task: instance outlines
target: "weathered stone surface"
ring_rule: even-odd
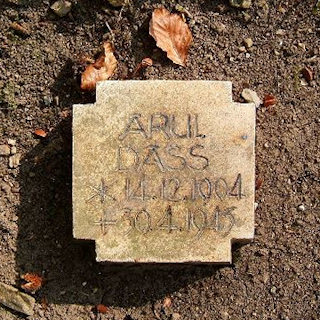
[[[105,81],[97,85],[97,104],[73,106],[73,230],[75,238],[96,240],[97,261],[131,262],[231,262],[231,242],[253,239],[254,233],[254,170],[255,104],[232,103],[231,83],[214,81]]]
[[[27,315],[33,315],[33,311],[35,302],[35,299],[27,294],[20,292],[17,288],[0,282],[0,304],[1,304],[9,308]]]

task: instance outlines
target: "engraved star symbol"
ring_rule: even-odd
[[[98,197],[100,198],[100,202],[103,204],[106,200],[108,198],[114,201],[116,201],[116,199],[112,196],[108,194],[111,185],[109,186],[106,184],[104,179],[102,177],[101,182],[97,187],[93,186],[89,186],[91,187],[92,190],[93,188],[94,193],[88,200],[87,198],[87,202],[91,202],[94,199]]]

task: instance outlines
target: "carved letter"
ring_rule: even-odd
[[[175,115],[173,115],[171,116],[170,127],[171,134],[175,137],[180,138],[191,138],[191,118],[190,114],[187,115],[186,128],[186,133],[184,134],[180,134],[176,132],[176,126]]]
[[[163,133],[166,139],[170,139],[170,137],[168,133],[168,116],[164,114],[161,113],[151,114],[150,119],[149,126],[150,136],[152,139],[152,133],[156,131],[164,132]],[[156,123],[155,119],[159,119],[158,120]]]
[[[142,165],[154,165],[154,164],[158,166],[161,172],[165,172],[165,168],[162,162],[157,150],[160,147],[156,145],[150,145],[148,148],[148,153],[143,162]]]
[[[194,115],[195,119],[194,136],[195,137],[205,138],[206,136],[205,134],[201,134],[199,133],[198,124],[198,115],[196,114]]]
[[[168,145],[167,148],[167,153],[173,157],[177,159],[179,159],[180,165],[175,167],[169,166],[167,163],[167,167],[172,170],[182,170],[184,169],[186,165],[186,161],[185,158],[180,155],[175,154],[174,150],[176,150],[180,151],[180,146],[174,144],[172,145]]]
[[[134,115],[130,116],[129,121],[123,133],[119,135],[119,140],[124,140],[126,136],[130,133],[136,134],[140,134],[145,138],[147,138],[147,135],[139,118],[142,116],[139,114],[132,114]]]
[[[125,147],[120,146],[118,147],[117,160],[117,170],[121,171],[125,171],[130,169],[131,167],[132,169],[136,168],[139,163],[139,156],[138,152],[133,149],[132,147],[128,146],[123,146]],[[123,161],[124,159],[123,159],[125,154],[128,156],[129,153],[133,155],[134,156],[133,163],[128,165],[129,159],[126,159],[128,161]],[[123,165],[123,162],[127,163],[127,166]]]
[[[195,158],[199,158],[203,159],[202,164],[197,167],[192,165],[189,165],[190,168],[197,170],[203,170],[209,166],[209,160],[205,156],[194,153],[196,149],[204,149],[204,146],[198,144],[193,146],[190,149],[190,155]]]

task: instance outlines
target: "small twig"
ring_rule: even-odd
[[[130,6],[131,4],[131,0],[126,0],[119,13],[118,19],[117,22],[119,22],[121,20],[122,14],[124,10],[124,9],[126,6]]]
[[[105,23],[112,37],[112,38],[114,42],[115,38],[113,31],[110,26],[108,22],[106,20]]]
[[[121,10],[120,10],[117,22],[120,22],[122,15],[123,9],[124,11],[124,6],[122,6]]]
[[[30,31],[26,28],[16,22],[14,22],[10,24],[10,27],[15,30],[15,31],[19,33],[27,36],[30,35]]]

